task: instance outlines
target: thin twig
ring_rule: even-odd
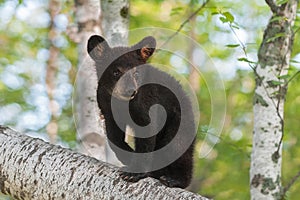
[[[295,35],[300,29],[300,27],[298,27],[294,32],[293,34]]]
[[[297,71],[286,83],[285,85],[287,86],[294,78],[296,78],[297,75],[300,74],[300,71]]]
[[[244,53],[247,59],[248,55],[247,57],[246,47],[240,39],[232,26],[231,22],[230,24],[229,22],[229,26],[232,32],[238,41],[241,46]],[[252,68],[252,64],[250,67]],[[249,64],[250,66],[250,63]]]
[[[290,181],[287,185],[288,186],[284,187],[283,191],[283,195],[281,196],[285,196],[286,193],[290,188],[296,181],[300,176],[300,170]]]
[[[275,107],[276,107],[276,103],[275,102],[269,93],[268,94],[267,88],[263,82],[261,76],[257,73],[256,68],[255,66],[251,65],[252,64],[248,62],[248,66],[252,69],[256,77],[260,80],[263,87],[269,99],[271,99],[272,102]],[[248,59],[248,55],[246,50],[246,46],[245,45],[240,39],[232,26],[232,25],[233,24],[229,23],[230,30],[231,30],[240,45],[243,52],[246,58]]]
[[[282,133],[281,138],[279,142],[277,151],[275,152],[279,153],[280,147],[282,143],[284,135],[284,120],[281,115],[280,116],[279,109],[280,97],[279,97],[277,109],[277,115],[279,116],[282,127]],[[299,73],[300,75],[300,71],[297,71],[285,84],[284,86],[279,89],[281,90],[283,88],[287,88],[288,85]]]
[[[224,143],[230,146],[234,149],[238,150],[241,154],[248,154],[245,156],[250,157],[248,153],[244,149],[233,143],[226,141],[225,138],[222,137],[208,131],[209,132],[203,132],[204,136],[206,134],[214,137],[218,139]]]
[[[160,49],[164,46],[179,33],[186,24],[201,11],[209,1],[210,0],[206,0],[202,5],[187,18],[179,27],[174,34],[173,34],[161,45],[159,49]]]
[[[278,101],[277,105],[275,101],[269,93],[266,86],[265,85],[262,80],[261,76],[257,73],[256,68],[255,66],[248,62],[249,67],[252,69],[255,75],[261,82],[261,84],[265,91],[267,96],[271,101],[273,105],[276,109],[276,113],[278,116],[280,120],[282,131],[281,139],[280,139],[278,147],[276,152],[279,153],[280,147],[282,143],[284,134],[284,122],[283,118],[280,113],[279,110],[280,101],[280,97],[279,96]],[[234,29],[232,25],[232,23],[229,23],[230,30],[231,30],[241,47],[242,50],[246,58],[248,59],[247,50],[246,52],[246,47],[242,41],[240,39]],[[275,2],[272,0],[266,0],[271,9],[272,3],[276,6]],[[281,88],[280,86],[279,92],[281,92]],[[278,9],[277,7],[276,9]]]
[[[283,86],[279,85],[279,90],[277,106],[276,108],[277,114],[280,119],[281,126],[282,132],[281,138],[278,145],[277,151],[276,151],[278,155],[283,141],[284,135],[284,127],[285,123],[283,117],[284,116],[281,116],[279,108],[280,108],[281,99],[284,99],[283,94],[284,96],[286,92],[286,88],[287,88],[289,83],[300,73],[300,71],[297,71]],[[283,57],[282,58],[281,69],[278,75],[278,78],[281,75],[282,71],[284,68],[285,63],[285,59],[288,53],[289,53],[289,49],[287,49],[287,51]]]

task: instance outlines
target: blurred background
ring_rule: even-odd
[[[224,127],[221,136],[217,138],[217,143],[209,155],[204,158],[200,156],[199,148],[203,143],[205,136],[209,133],[208,126],[211,116],[211,95],[203,79],[192,76],[193,72],[185,62],[180,62],[171,56],[160,56],[155,60],[173,67],[175,71],[189,80],[199,101],[201,117],[197,138],[194,179],[189,190],[214,199],[249,199],[249,173],[252,131],[252,98],[255,85],[254,76],[248,62],[242,62],[247,50],[247,58],[252,61],[257,61],[257,52],[266,26],[270,17],[270,11],[264,1],[258,0],[249,1],[237,0],[230,0],[224,1],[216,0],[211,2],[182,28],[181,32],[196,40],[206,52],[218,70],[225,86],[226,99],[224,103],[227,108]],[[72,100],[73,88],[78,68],[78,45],[70,35],[70,31],[76,24],[75,14],[76,10],[74,1],[68,0],[61,0],[59,13],[51,14],[48,0],[0,0],[0,124],[9,126],[28,135],[41,138],[50,141],[49,132],[56,130],[57,134],[56,143],[69,148],[76,149],[77,144],[76,135],[76,128],[73,117]],[[145,27],[160,27],[175,30],[204,2],[200,0],[130,0],[130,30]],[[285,134],[283,146],[283,184],[287,183],[299,170],[300,164],[299,127],[300,99],[300,78],[296,77],[291,83],[288,89],[285,111]],[[299,34],[296,34],[291,65],[291,75],[300,69],[300,45]],[[299,181],[289,190],[287,199],[296,199],[300,191]],[[54,55],[56,67],[51,80],[46,75]],[[184,57],[191,57],[196,50],[188,50],[180,52]],[[300,24],[297,18],[295,28]],[[9,197],[0,197],[4,199]]]

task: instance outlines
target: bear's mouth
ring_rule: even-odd
[[[130,101],[131,100],[136,96],[137,92],[138,91],[134,91],[130,97]]]
[[[134,99],[137,93],[137,91],[132,91],[134,92],[130,95],[131,94],[122,94],[121,92],[121,94],[117,91],[115,91],[111,94],[118,99],[126,101],[130,101],[130,100]]]

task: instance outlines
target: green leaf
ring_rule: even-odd
[[[202,125],[200,128],[201,132],[205,134],[207,134],[209,131],[209,125]]]
[[[295,60],[290,60],[290,63],[300,63],[299,61]]]
[[[272,80],[272,81],[269,82],[272,84],[272,86],[276,86],[284,84],[284,82]]]
[[[285,80],[290,78],[290,75],[281,75],[283,76],[279,76],[278,79],[284,79]]]
[[[219,19],[224,23],[228,23],[232,24],[234,21],[234,16],[229,12],[226,12],[222,13],[218,13],[222,15]]]
[[[240,46],[240,44],[229,44],[227,45],[226,46],[226,47],[231,48],[235,48]]]
[[[220,12],[212,12],[211,15],[216,15],[220,14]]]
[[[221,14],[229,21],[227,22],[233,23],[234,21],[234,16],[229,12],[225,12]]]
[[[171,16],[178,14],[183,10],[183,7],[175,7],[177,8],[172,8],[170,15]]]
[[[227,23],[228,21],[225,17],[221,17],[219,18],[223,23]]]
[[[250,63],[255,64],[258,62],[251,61],[244,57],[240,58],[238,58],[238,62],[239,61]]]
[[[281,5],[286,3],[290,0],[277,0],[276,3],[277,5]]]
[[[282,37],[286,35],[285,33],[276,33],[278,34],[274,34],[276,35],[270,38],[265,42],[268,42],[266,43],[271,42],[278,38]]]
[[[265,107],[268,107],[268,103],[266,102],[262,96],[256,93],[254,95],[254,104],[258,104],[258,103]]]
[[[270,22],[279,21],[283,19],[283,17],[281,16],[277,16],[273,17],[270,21]]]

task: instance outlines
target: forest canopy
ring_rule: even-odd
[[[216,70],[212,73],[203,70],[204,74],[213,78],[218,77],[224,86],[224,94],[226,98],[222,105],[226,108],[224,125],[220,135],[214,135],[214,131],[209,128],[212,112],[211,108],[212,102],[211,98],[214,91],[210,91],[206,81],[201,76],[197,83],[195,92],[199,105],[200,119],[196,142],[194,179],[188,190],[216,199],[249,199],[249,174],[253,124],[253,101],[255,86],[255,75],[251,65],[258,62],[257,54],[262,40],[264,31],[272,14],[266,3],[260,0],[248,1],[238,0],[234,1],[211,1],[203,8],[180,29],[180,33],[190,37],[200,45],[201,49],[182,48],[177,54],[189,58],[200,66],[210,62]],[[1,0],[0,6],[0,124],[9,126],[26,134],[49,141],[48,130],[57,129],[57,144],[76,150],[77,144],[73,102],[74,90],[78,68],[78,45],[72,34],[78,27],[75,16],[75,5],[73,1],[67,0],[60,1],[59,10],[53,18],[49,12],[49,0],[25,0],[21,1],[13,0]],[[288,75],[282,78],[291,79],[287,92],[284,116],[285,124],[284,128],[282,172],[282,184],[286,185],[298,173],[300,162],[297,155],[300,150],[298,128],[300,108],[300,91],[298,74],[300,67],[300,43],[299,32],[300,24],[298,11],[294,27],[295,37]],[[185,20],[203,4],[202,0],[157,0],[151,1],[131,0],[129,14],[129,45],[142,38],[132,37],[137,29],[153,27],[168,29],[176,32]],[[162,52],[152,59],[157,63],[170,66],[173,73],[189,79],[191,72],[188,63],[178,57]],[[51,46],[57,50],[57,69],[53,83],[53,90],[49,98],[46,73],[49,60]],[[297,181],[287,193],[287,199],[296,199],[300,191],[300,181]],[[210,143],[216,143],[213,149],[204,157],[199,150],[208,146],[206,137],[208,134]],[[49,31],[55,29],[55,37],[49,40]]]

